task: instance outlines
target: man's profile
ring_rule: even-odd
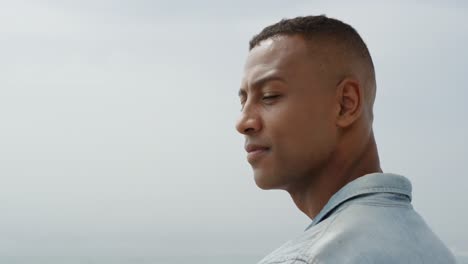
[[[373,106],[376,93],[376,81],[373,62],[366,45],[354,28],[340,21],[323,16],[308,16],[283,20],[264,29],[250,41],[250,48],[239,93],[242,109],[236,128],[245,138],[247,158],[253,169],[255,182],[261,189],[282,189],[289,193],[297,207],[313,221],[302,235],[288,242],[262,260],[260,264],[325,263],[455,263],[453,255],[411,207],[411,183],[403,176],[382,172],[372,127],[373,119]]]

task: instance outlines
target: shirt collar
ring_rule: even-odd
[[[344,202],[356,196],[365,194],[376,193],[393,193],[406,195],[411,202],[412,197],[411,195],[412,187],[410,181],[404,177],[400,175],[388,173],[371,173],[358,178],[341,188],[338,192],[333,195],[327,203],[313,220],[311,224],[306,229],[306,230],[319,223],[331,211],[339,206]]]

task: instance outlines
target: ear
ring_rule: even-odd
[[[363,93],[362,88],[360,84],[357,80],[350,78],[344,78],[338,85],[336,91],[337,112],[336,121],[337,126],[344,128],[351,125],[361,116],[363,107]]]

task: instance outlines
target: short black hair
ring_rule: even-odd
[[[368,63],[372,71],[374,71],[373,63],[368,48],[356,30],[351,26],[339,20],[322,15],[316,16],[306,16],[289,19],[283,19],[276,23],[266,27],[258,34],[253,37],[249,43],[249,50],[251,50],[261,42],[264,40],[278,36],[285,35],[300,35],[308,40],[313,39],[329,39],[345,45],[345,47]]]
[[[313,42],[316,41],[320,43],[333,44],[339,46],[344,52],[342,53],[363,63],[368,70],[368,76],[369,80],[367,101],[370,107],[372,117],[372,107],[375,97],[376,85],[374,65],[369,51],[364,41],[355,29],[351,26],[339,20],[322,15],[318,16],[310,16],[298,17],[290,19],[283,19],[276,23],[266,27],[258,34],[253,37],[249,43],[249,50],[252,50],[264,40],[281,36],[287,36],[298,35],[302,37],[307,41]]]

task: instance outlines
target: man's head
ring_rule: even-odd
[[[239,132],[245,135],[249,162],[253,167],[256,184],[261,188],[266,189],[278,188],[287,190],[314,180],[314,175],[320,174],[327,166],[344,162],[351,155],[360,155],[372,133],[372,109],[375,96],[375,77],[373,63],[366,46],[358,34],[352,27],[337,20],[321,16],[310,16],[283,20],[266,28],[252,39],[239,95],[242,103],[242,112],[236,127]]]

